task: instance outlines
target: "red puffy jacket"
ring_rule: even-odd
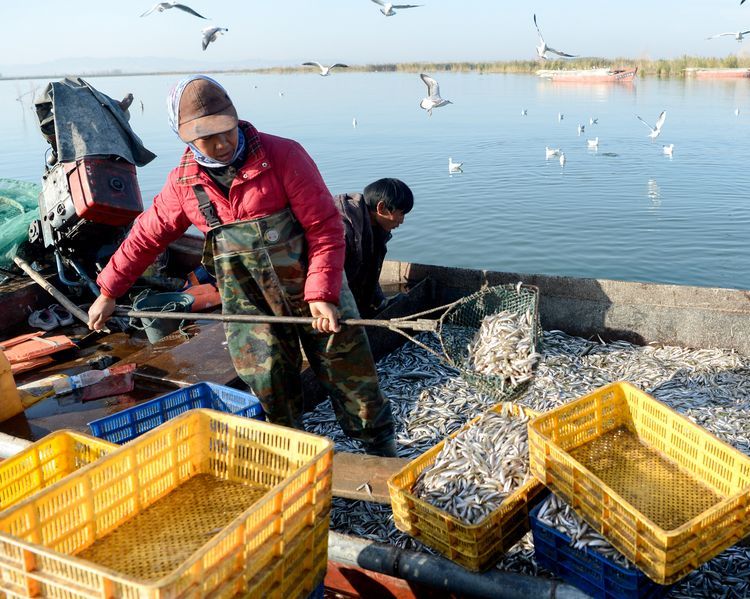
[[[127,238],[96,279],[104,295],[117,298],[126,293],[140,275],[170,243],[179,238],[192,224],[205,233],[209,228],[199,209],[192,185],[200,183],[209,195],[222,224],[266,216],[289,207],[304,229],[308,247],[308,270],[304,296],[306,301],[324,301],[337,304],[341,286],[345,252],[344,229],[331,195],[313,161],[300,144],[295,141],[258,132],[251,124],[241,121],[240,126],[245,135],[248,150],[246,161],[233,180],[228,199],[223,196],[214,182],[195,161],[189,148],[185,151],[179,166],[171,172],[163,189],[155,198],[152,206],[137,218]]]

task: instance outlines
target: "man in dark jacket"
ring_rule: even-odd
[[[392,236],[392,231],[404,222],[404,217],[413,208],[413,193],[404,182],[393,178],[384,178],[373,182],[364,188],[364,193],[352,193],[335,196],[335,203],[343,218],[346,242],[345,273],[360,313],[361,317],[371,317],[385,307],[387,303],[378,281],[387,249],[387,244]]]

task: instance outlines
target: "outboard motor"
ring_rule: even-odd
[[[80,78],[50,83],[34,102],[42,134],[49,144],[39,203],[40,219],[29,226],[29,240],[32,250],[42,250],[45,255],[53,252],[61,283],[73,287],[88,287],[96,296],[100,293],[93,280],[124,237],[130,224],[144,210],[136,174],[136,166],[144,166],[156,156],[145,148],[129,126],[127,108],[132,100],[131,94],[120,103],[101,93]],[[72,269],[76,273],[72,279],[67,273]]]

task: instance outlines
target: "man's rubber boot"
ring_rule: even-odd
[[[367,454],[383,457],[398,457],[395,440],[394,438],[390,437],[384,441],[368,442],[361,442]]]

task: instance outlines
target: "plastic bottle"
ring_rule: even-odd
[[[0,422],[8,419],[24,411],[24,408],[19,395],[12,373],[10,364],[4,353],[0,350]]]
[[[95,384],[110,375],[110,369],[92,370],[86,371],[77,375],[72,375],[53,382],[53,387],[57,395],[69,393],[77,389]]]

